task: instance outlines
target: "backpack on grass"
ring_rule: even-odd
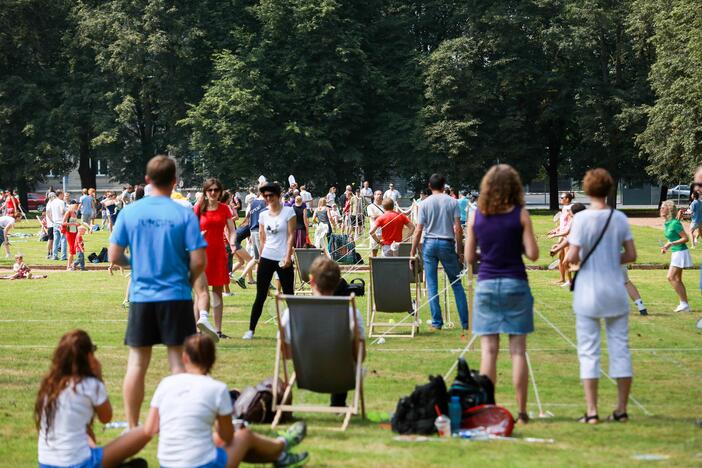
[[[454,396],[458,396],[461,403],[461,407],[464,412],[474,407],[481,405],[495,405],[494,385],[490,379],[485,375],[480,374],[476,371],[470,369],[467,362],[462,358],[458,358],[457,375],[449,390],[449,399]]]
[[[234,403],[233,417],[245,420],[252,423],[271,423],[274,417],[273,406],[273,378],[268,378],[263,381],[254,387],[248,387],[238,394]],[[280,379],[277,388],[278,403],[281,403],[285,385]],[[292,415],[290,412],[282,413],[281,422],[285,422],[290,419]],[[285,404],[292,404],[292,395],[291,393]],[[234,397],[233,392],[230,392],[230,396]]]
[[[448,396],[445,383],[441,376],[429,376],[429,383],[416,386],[412,394],[399,400],[394,414],[391,421],[393,431],[402,434],[432,434],[436,432],[436,428],[434,424],[436,417],[440,414],[448,414]]]

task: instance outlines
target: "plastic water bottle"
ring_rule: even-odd
[[[461,413],[462,413],[460,400],[459,396],[452,396],[449,405],[449,415],[451,426],[451,432],[456,433],[460,431],[461,421]]]

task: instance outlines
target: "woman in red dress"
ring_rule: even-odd
[[[218,338],[230,338],[222,333],[222,324],[223,304],[222,295],[224,286],[229,283],[228,261],[225,242],[229,239],[230,244],[234,244],[235,236],[235,229],[230,209],[226,204],[220,203],[220,198],[223,192],[222,184],[216,178],[210,178],[204,181],[203,196],[193,209],[200,222],[200,228],[207,243],[206,251],[207,257],[207,266],[205,271],[208,285],[212,287],[212,307],[216,329],[213,329],[208,320],[206,312],[200,312],[200,316],[197,321],[198,329],[207,334],[216,334]],[[225,238],[225,227],[228,233]]]

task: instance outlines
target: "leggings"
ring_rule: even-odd
[[[260,258],[257,271],[257,292],[255,300],[252,307],[250,321],[249,330],[254,331],[262,313],[264,304],[268,294],[269,286],[273,277],[274,272],[277,272],[282,288],[284,294],[290,295],[294,294],[294,270],[292,265],[287,268],[281,268],[278,261],[272,260],[265,258]]]

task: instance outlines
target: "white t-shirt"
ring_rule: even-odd
[[[0,216],[0,228],[4,229],[11,225],[14,225],[16,221],[14,217],[10,216]]]
[[[160,421],[159,432],[158,458],[161,465],[173,468],[200,466],[213,461],[216,457],[216,450],[212,436],[213,425],[217,416],[231,415],[233,411],[230,395],[225,384],[208,376],[185,373],[165,377],[157,387],[151,402],[151,408],[158,408]]]
[[[307,190],[302,190],[300,193],[301,198],[304,203],[308,203],[312,201],[313,198],[310,192],[306,191]]]
[[[268,209],[261,212],[259,216],[259,230],[265,228],[265,245],[260,257],[271,260],[278,261],[282,260],[285,256],[287,251],[288,221],[296,216],[293,207],[284,206],[277,216],[273,216]]]
[[[56,197],[55,199],[49,202],[46,207],[47,215],[47,220],[52,226],[56,224],[61,224],[66,210],[66,206],[64,201]]]
[[[101,381],[92,377],[86,377],[74,387],[72,382],[61,392],[58,398],[54,419],[47,436],[45,417],[42,418],[38,440],[38,461],[42,464],[57,466],[68,466],[77,465],[89,459],[91,455],[86,429],[94,414],[94,408],[105,403],[108,397],[105,386]]]
[[[285,335],[284,339],[285,343],[290,344],[290,340],[291,332],[289,316],[289,310],[286,308],[281,316],[281,324],[284,330]],[[365,333],[365,329],[362,316],[359,310],[356,308],[356,319],[358,326],[359,332],[359,336],[361,340],[365,340],[366,336]],[[352,340],[353,338],[354,325],[353,320],[353,308],[349,307],[349,326],[351,333]]]
[[[615,210],[609,225],[600,243],[585,264],[578,273],[573,296],[573,309],[576,314],[592,317],[610,317],[623,315],[629,312],[628,298],[620,261],[623,243],[632,237],[627,217],[621,212]],[[600,235],[609,215],[609,209],[600,210],[588,209],[576,214],[573,219],[570,234],[568,238],[571,245],[580,246],[580,260],[584,259]]]
[[[360,191],[361,196],[368,202],[370,203],[372,201],[373,197],[373,190],[369,187],[367,188],[361,188]]]
[[[384,194],[383,198],[388,198],[392,199],[396,204],[398,202],[396,201],[400,198],[400,194],[398,190],[394,189],[392,190],[387,190]]]

